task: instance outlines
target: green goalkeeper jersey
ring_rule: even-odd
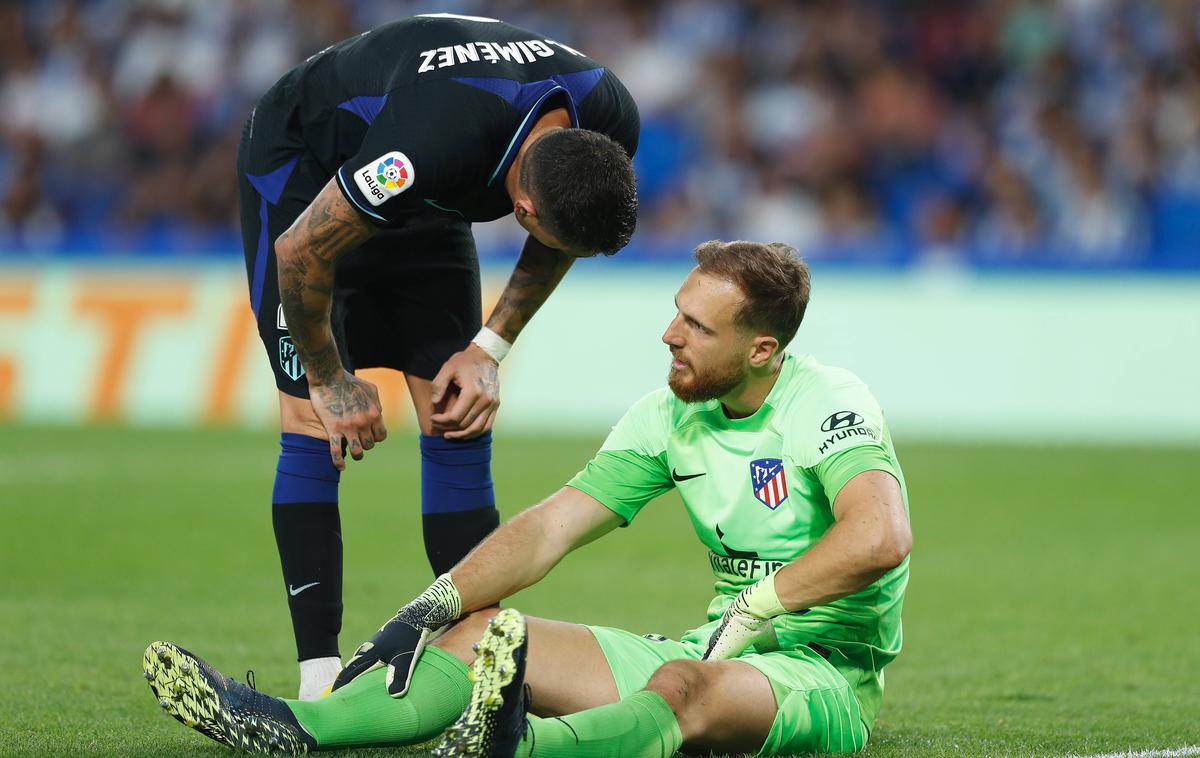
[[[717,595],[708,608],[709,621],[718,618],[739,590],[806,552],[834,523],[832,504],[841,488],[858,473],[877,469],[893,474],[908,497],[888,429],[878,404],[864,383],[847,370],[822,365],[809,356],[785,355],[779,376],[761,408],[748,418],[728,419],[719,401],[686,404],[665,387],[639,400],[614,428],[597,454],[568,485],[594,497],[629,523],[650,500],[677,487],[697,536],[708,549]],[[806,612],[786,614],[773,620],[782,650],[815,642],[837,653],[838,663],[862,669],[869,680],[900,652],[902,639],[901,608],[908,575],[908,559],[863,590]]]

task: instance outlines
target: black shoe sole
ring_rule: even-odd
[[[495,734],[496,724],[495,714],[504,704],[502,689],[512,683],[518,668],[514,655],[525,642],[527,625],[519,611],[509,608],[501,611],[493,618],[476,649],[477,657],[471,669],[470,677],[473,683],[470,701],[462,716],[446,730],[440,743],[432,752],[433,758],[475,758],[486,756]]]

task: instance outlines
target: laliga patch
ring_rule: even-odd
[[[392,151],[356,171],[354,175],[355,182],[372,206],[378,206],[407,189],[415,180],[415,175],[411,161],[402,152]]]

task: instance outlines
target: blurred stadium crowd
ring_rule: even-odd
[[[897,2],[857,0],[659,0],[468,0],[418,3],[404,0],[42,0],[0,3],[0,255],[24,257],[90,252],[237,254],[234,154],[244,118],[255,99],[287,68],[336,40],[404,15],[434,11],[496,16],[567,42],[617,70],[641,106],[643,133],[637,162],[644,215],[628,258],[684,258],[694,241],[716,236],[784,239],[816,259],[859,263],[968,262],[977,265],[1200,268],[1200,4],[1193,0],[954,0]],[[508,255],[520,243],[510,224],[479,228],[481,255]]]

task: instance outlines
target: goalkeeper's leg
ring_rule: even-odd
[[[861,750],[870,731],[850,686],[841,674],[815,653],[751,655],[750,660],[702,661],[681,658],[649,664],[654,655],[676,655],[675,644],[664,654],[657,644],[623,632],[628,641],[620,674],[627,697],[619,698],[612,668],[592,631],[580,625],[528,618],[529,645],[525,681],[531,686],[529,728],[514,755],[533,758],[562,756],[666,758],[681,748],[690,752],[788,754],[814,751],[835,753]],[[474,659],[473,647],[493,614],[482,611],[467,618],[426,649],[415,670],[413,684],[405,698],[393,699],[386,692],[383,669],[365,674],[333,694],[314,703],[288,702],[305,729],[316,737],[319,749],[358,745],[411,744],[430,740],[460,716],[470,697],[467,662]],[[614,637],[610,632],[608,645],[614,655]],[[650,657],[636,655],[638,650],[652,652]]]
[[[413,670],[413,682],[404,698],[391,698],[384,683],[387,669],[379,669],[362,675],[324,698],[311,702],[285,701],[305,730],[315,738],[320,750],[355,746],[417,744],[436,737],[462,714],[470,696],[469,665],[476,657],[473,649],[496,610],[472,613],[428,646]],[[529,651],[526,681],[535,693],[535,713],[550,715],[568,713],[615,701],[618,692],[602,650],[592,633],[582,625],[528,617]]]

